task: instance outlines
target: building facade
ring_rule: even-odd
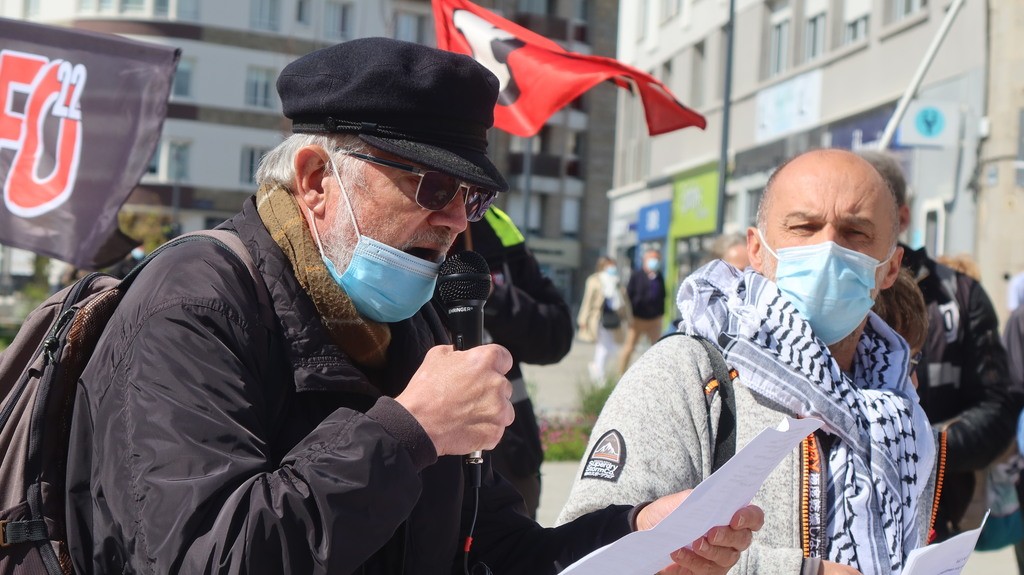
[[[707,130],[687,129],[649,138],[638,99],[624,95],[619,98],[614,187],[610,190],[609,250],[627,259],[637,247],[661,247],[668,255],[668,277],[676,284],[705,259],[710,241],[717,231],[743,231],[754,222],[758,200],[772,170],[785,159],[806,150],[823,147],[856,148],[875,146],[942,24],[950,0],[735,0],[734,46],[725,203],[719,210],[719,168],[721,153],[729,2],[712,0],[643,0],[620,7],[619,59],[661,78],[680,99],[707,116]],[[925,246],[932,255],[977,251],[979,149],[992,126],[986,119],[988,69],[988,6],[977,1],[963,3],[928,69],[890,149],[899,156],[908,176],[911,225],[904,240],[914,248]],[[654,235],[643,233],[652,208],[669,205],[669,221]]]
[[[132,37],[142,41],[176,46],[182,49],[161,141],[147,171],[122,212],[159,217],[173,233],[212,227],[234,214],[255,190],[253,174],[261,156],[288,135],[291,124],[282,116],[275,85],[279,71],[291,60],[314,49],[356,37],[385,36],[434,45],[434,24],[430,0],[222,0],[214,3],[195,0],[0,0],[0,16]],[[606,245],[607,191],[611,186],[614,137],[615,90],[607,85],[593,90],[553,117],[538,135],[526,140],[492,129],[491,154],[513,188],[498,200],[526,234],[542,265],[570,301],[577,299],[582,286],[582,268],[590,267]],[[560,43],[571,51],[615,56],[618,0],[494,0],[480,4]]]

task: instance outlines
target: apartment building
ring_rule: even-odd
[[[274,83],[280,70],[295,57],[326,45],[357,37],[387,36],[434,45],[434,23],[429,0],[151,0],[0,0],[0,16],[128,36],[139,40],[176,46],[182,50],[161,142],[147,171],[123,211],[154,214],[183,231],[212,227],[232,215],[255,189],[253,174],[260,157],[287,135],[290,123],[282,117]],[[524,140],[492,129],[491,153],[513,188],[498,201],[524,230],[542,265],[571,302],[578,297],[586,272],[606,246],[607,191],[611,186],[614,135],[615,89],[606,85],[592,90],[550,120],[538,136]],[[481,4],[520,24],[557,41],[571,51],[615,56],[618,0],[495,0]]]
[[[742,231],[754,221],[760,195],[771,171],[785,158],[815,147],[861,148],[878,141],[941,25],[951,0],[735,0],[735,35],[726,190],[721,230]],[[637,248],[657,247],[669,254],[667,276],[678,282],[705,259],[709,243],[719,228],[719,183],[729,2],[725,0],[641,0],[620,6],[619,59],[659,76],[682,100],[707,116],[707,130],[688,129],[649,138],[638,99],[625,95],[619,98],[614,187],[610,191],[609,250],[626,259]],[[992,127],[986,119],[988,64],[986,2],[964,2],[925,76],[891,148],[902,161],[910,184],[911,225],[904,240],[913,247],[926,246],[931,254],[977,252],[979,146]]]
[[[291,127],[282,115],[274,84],[279,72],[289,61],[314,49],[358,36],[385,35],[432,44],[433,29],[429,3],[413,1],[339,0],[223,0],[215,2],[192,0],[4,0],[0,16],[120,35],[148,42],[177,46],[183,52],[176,73],[162,139],[147,172],[125,206],[126,211],[141,210],[164,215],[169,222],[177,222],[183,231],[212,227],[238,211],[243,201],[255,191],[253,173],[261,155],[281,141]]]

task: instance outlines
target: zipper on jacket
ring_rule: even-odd
[[[935,526],[943,485],[946,464],[947,444],[947,431],[940,431],[939,435],[938,464],[936,472],[936,478],[932,509],[929,524],[929,528],[927,536],[927,543],[930,544],[936,538]]]
[[[805,438],[801,444],[801,488],[800,501],[801,545],[804,557],[824,557],[826,552],[825,535],[826,508],[827,504],[826,483],[827,464],[821,438],[816,432]],[[811,500],[811,489],[813,485],[817,485],[817,514],[816,536],[812,541],[811,524],[811,514],[813,502]]]

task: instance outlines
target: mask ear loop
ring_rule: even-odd
[[[361,235],[354,213],[354,208],[349,197],[347,190],[342,181],[339,171],[335,162],[333,154],[332,153],[329,157],[335,179],[338,184],[341,191],[341,194],[345,200],[350,215],[350,219],[357,238]]]
[[[329,154],[329,159],[333,172],[334,177],[340,188],[342,197],[343,197],[347,206],[352,224],[358,240],[360,233],[354,214],[354,210],[345,187],[340,177],[337,166],[334,160],[333,154]],[[321,242],[314,215],[307,205],[307,210],[313,232],[313,236],[317,245],[318,250],[322,257],[326,258]]]
[[[780,260],[779,259],[778,255],[768,244],[761,229],[758,226],[757,232],[761,241],[761,245],[773,256],[776,261]]]

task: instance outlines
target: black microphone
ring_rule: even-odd
[[[455,350],[466,350],[483,344],[484,322],[483,309],[491,289],[491,277],[488,264],[480,254],[472,251],[464,251],[450,256],[440,266],[437,288],[439,300],[446,312]],[[473,487],[479,487],[481,482],[481,465],[483,461],[482,451],[475,451],[466,456],[466,463],[471,466]]]

